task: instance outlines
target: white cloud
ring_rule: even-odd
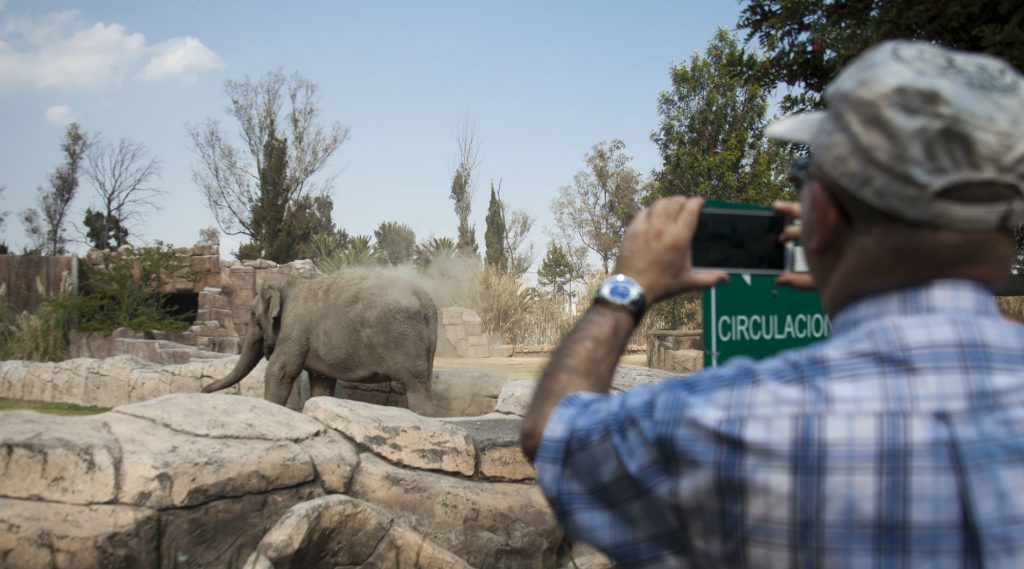
[[[87,23],[76,10],[66,10],[39,17],[29,17],[4,14],[0,18],[0,90],[23,88],[52,89],[99,89],[119,86],[127,77],[137,76],[144,79],[164,79],[180,76],[193,79],[198,72],[221,66],[220,59],[197,39],[190,37],[173,38],[155,46],[147,46],[143,33],[131,33],[122,25],[114,23]]]
[[[66,125],[74,121],[72,110],[70,106],[66,104],[52,106],[44,112],[44,117],[48,123],[60,126]]]
[[[183,77],[190,80],[195,78],[195,72],[208,70],[223,67],[223,63],[217,55],[205,46],[196,38],[188,36],[181,38],[173,38],[154,47],[156,53],[139,74],[139,78],[145,80],[164,79],[172,77]]]

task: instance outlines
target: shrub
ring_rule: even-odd
[[[480,271],[474,286],[469,292],[467,305],[480,315],[484,328],[488,334],[512,345],[553,345],[571,328],[576,318],[568,312],[564,297],[560,295],[550,295],[533,288],[522,288],[520,280],[491,266],[486,266]]]
[[[121,326],[139,330],[165,330],[182,331],[188,328],[194,316],[174,317],[167,314],[164,308],[165,294],[160,292],[165,283],[174,278],[184,278],[194,283],[204,277],[203,273],[191,271],[189,262],[178,257],[171,246],[157,242],[156,246],[139,248],[130,255],[115,255],[109,252],[103,253],[103,264],[99,267],[85,266],[83,294],[64,299],[69,309],[76,317],[75,329],[90,332],[110,333]]]
[[[997,302],[1002,312],[1005,316],[1020,322],[1024,322],[1024,297],[996,297]]]
[[[34,315],[27,312],[15,314],[9,307],[6,301],[6,287],[0,284],[0,360],[59,361],[66,359],[68,352],[68,335],[71,319],[65,302],[69,297],[70,283],[66,273],[62,278],[60,291],[56,297],[46,297],[44,288],[41,282],[37,280],[37,287],[43,297],[43,302]]]

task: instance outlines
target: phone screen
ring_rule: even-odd
[[[695,268],[703,268],[745,273],[776,274],[786,271],[786,246],[778,239],[786,224],[785,217],[766,210],[725,209],[712,207],[702,209],[692,245],[693,263]]]

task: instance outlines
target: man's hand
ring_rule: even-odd
[[[815,281],[809,272],[798,273],[788,272],[778,276],[775,280],[776,286],[787,286],[795,289],[810,290],[815,289]],[[773,203],[774,211],[798,222],[801,216],[801,206],[799,202],[787,201],[777,201]],[[798,241],[802,235],[800,223],[793,223],[785,227],[780,239],[784,242]]]
[[[674,196],[658,200],[637,215],[628,228],[614,272],[633,277],[644,291],[649,305],[681,292],[707,288],[728,280],[728,274],[719,271],[697,272],[693,270],[691,246],[700,211],[704,203],[703,199]]]

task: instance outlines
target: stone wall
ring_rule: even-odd
[[[219,247],[215,245],[204,245],[198,244],[191,247],[181,247],[174,249],[178,259],[185,262],[185,268],[174,274],[165,276],[165,283],[160,292],[167,293],[199,292],[207,287],[218,287],[220,282],[220,266]],[[134,251],[131,246],[125,245],[113,251],[101,251],[94,249],[90,249],[82,260],[86,265],[97,268],[102,267],[107,256],[113,261],[134,258]]]
[[[702,330],[653,330],[647,333],[647,364],[649,368],[664,370],[680,374],[689,373],[703,369],[703,355]]]
[[[309,278],[322,275],[310,260],[303,260],[281,265],[268,260],[245,261],[224,261],[220,259],[218,245],[197,245],[174,249],[177,255],[188,267],[169,277],[161,292],[172,294],[192,293],[197,295],[197,311],[194,323],[190,330],[176,341],[210,352],[237,354],[240,349],[239,338],[244,337],[250,318],[250,304],[263,280],[270,274],[283,273]],[[132,247],[125,246],[113,252],[89,251],[83,261],[92,267],[103,266],[105,254],[116,260],[132,257]],[[115,343],[115,348],[121,347],[122,343]],[[194,281],[189,276],[199,276]]]
[[[198,245],[174,249],[177,255],[188,267],[173,275],[169,275],[161,292],[169,294],[195,294],[197,309],[194,323],[188,332],[169,340],[205,351],[226,354],[238,354],[252,316],[250,305],[267,275],[282,273],[304,278],[315,278],[323,275],[310,260],[300,260],[281,265],[267,260],[243,261],[224,261],[220,259],[218,245]],[[439,323],[437,356],[469,358],[510,357],[514,347],[502,343],[484,333],[479,315],[470,309],[461,307],[448,307],[439,309]],[[121,354],[155,354],[160,348],[122,341],[128,339],[143,341],[150,338],[145,337],[112,336],[108,347],[102,347],[103,340],[95,338],[77,342],[72,348],[72,354],[81,357],[104,357]],[[82,261],[91,267],[102,267],[108,254],[112,260],[131,259],[134,251],[130,246],[124,246],[115,251],[90,250]],[[0,277],[5,266],[13,267],[18,264],[13,260],[4,261],[5,256],[0,256]],[[60,260],[76,261],[74,257],[39,257],[53,264]],[[160,363],[180,363],[180,360],[156,359]]]
[[[43,297],[53,297],[59,295],[65,286],[72,294],[78,291],[78,258],[66,256],[0,255],[0,285],[5,291],[5,298],[0,301],[7,303],[16,314],[25,311],[34,312],[38,307]]]
[[[33,401],[109,407],[140,402],[175,393],[194,393],[231,372],[239,357],[204,352],[162,340],[142,340],[118,338],[116,350],[130,354],[98,359],[78,358],[56,363],[0,361],[0,398]],[[434,372],[430,394],[416,411],[422,415],[434,417],[478,416],[492,412],[506,380],[492,377],[474,377],[458,372]],[[355,384],[339,382],[335,394],[341,398],[380,405],[407,407],[403,389],[396,383]],[[263,360],[238,384],[222,392],[262,398],[267,361]],[[288,406],[298,411],[309,397],[308,376],[303,372],[296,382]]]
[[[281,273],[293,275],[302,278],[313,278],[323,275],[310,260],[300,260],[281,265],[267,260],[246,261],[222,262],[221,273],[221,289],[219,293],[222,296],[233,321],[234,329],[239,337],[244,337],[249,325],[251,313],[250,305],[261,285],[268,275]],[[201,302],[200,311],[204,307]]]
[[[493,340],[484,332],[480,316],[474,311],[468,308],[453,306],[439,309],[439,329],[436,356],[441,357],[476,358],[503,357],[510,357],[513,352],[512,345],[502,345]]]

